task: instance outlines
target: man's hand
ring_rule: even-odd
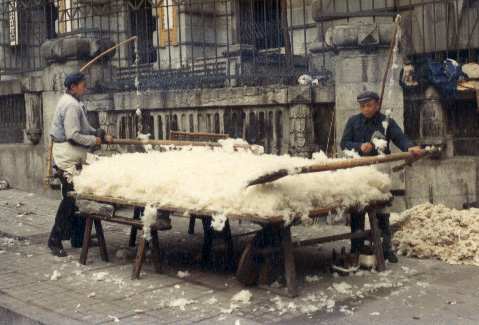
[[[97,130],[96,128],[95,135],[97,137],[103,139],[105,137],[106,133],[104,129],[98,128]]]
[[[423,155],[425,153],[423,149],[419,146],[413,146],[415,147],[410,147],[408,150],[408,152],[412,153],[415,157],[419,157]]]
[[[370,143],[363,143],[360,148],[361,152],[366,153],[367,153],[371,152],[374,148],[372,144]]]
[[[109,135],[105,135],[104,140],[105,143],[109,143],[108,144],[113,142],[113,136]]]
[[[98,137],[96,137],[96,141],[95,144],[97,145],[101,145],[102,143],[102,138]]]

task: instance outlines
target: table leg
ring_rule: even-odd
[[[201,263],[204,267],[208,263],[212,248],[213,240],[213,236],[214,236],[212,227],[211,226],[211,221],[212,223],[211,217],[203,217],[202,220],[204,236],[202,251],[202,258]]]
[[[91,235],[93,222],[93,218],[87,215],[85,217],[85,228],[83,241],[82,248],[80,256],[80,262],[82,265],[86,265],[88,252],[90,244],[91,239]]]
[[[140,274],[144,260],[145,256],[145,251],[146,241],[143,235],[143,230],[141,231],[140,232],[140,240],[137,251],[137,256],[136,256],[132,275],[132,279],[138,279],[140,278]]]
[[[291,297],[295,297],[298,295],[297,290],[297,283],[294,256],[293,251],[293,247],[291,237],[291,227],[283,227],[281,231],[281,244],[284,260],[284,265],[286,281],[287,283],[288,293]]]
[[[158,232],[156,229],[152,230],[151,229],[152,242],[151,240],[152,258],[154,266],[156,272],[159,273],[161,272],[160,251],[159,243]]]
[[[109,260],[106,244],[106,243],[103,230],[101,220],[94,220],[95,229],[97,237],[101,257],[103,261],[108,262]]]
[[[225,268],[228,270],[233,270],[234,268],[234,249],[231,231],[229,220],[226,220],[226,221],[222,234],[224,240],[225,248]]]
[[[137,231],[137,227],[133,226],[131,227],[129,243],[129,247],[135,247],[136,243]],[[133,219],[140,219],[142,211],[142,208],[135,207],[134,210]]]
[[[195,230],[195,225],[196,217],[194,216],[190,216],[189,222],[188,233],[189,234],[194,234]]]
[[[383,250],[381,240],[381,233],[379,229],[376,211],[373,209],[368,210],[368,214],[370,223],[371,231],[371,240],[373,249],[376,259],[376,268],[378,272],[386,271],[384,270],[386,269]]]

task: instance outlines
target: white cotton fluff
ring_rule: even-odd
[[[214,151],[194,148],[190,151],[177,151],[123,154],[103,158],[84,168],[81,174],[75,178],[75,187],[79,193],[122,198],[147,202],[156,206],[167,205],[184,209],[209,210],[222,214],[255,214],[261,217],[282,216],[289,220],[291,215],[307,215],[311,209],[337,205],[346,207],[355,206],[363,206],[372,201],[390,199],[390,178],[373,167],[360,167],[352,169],[289,176],[268,184],[246,188],[248,181],[279,169],[293,170],[295,168],[330,161],[323,157],[314,160],[297,157],[268,155],[256,155],[249,152],[236,152]]]
[[[186,278],[190,276],[190,275],[189,271],[181,271],[181,270],[177,272],[177,276],[180,278]]]
[[[54,270],[53,273],[50,278],[51,281],[55,281],[61,278],[61,274],[58,270]]]
[[[223,214],[216,214],[212,216],[212,221],[211,226],[214,230],[219,232],[223,230],[226,222],[227,220],[226,216]]]
[[[248,290],[241,290],[241,291],[235,294],[231,299],[231,301],[245,304],[249,304],[252,297],[252,293]]]
[[[376,150],[382,155],[387,147],[387,140],[383,139],[375,138],[373,140],[372,138],[373,146],[374,144]]]
[[[195,301],[184,298],[179,298],[174,300],[169,303],[169,307],[174,307],[178,308],[182,311],[184,311],[186,310],[186,306],[191,304],[195,303]]]
[[[145,207],[145,209],[143,215],[141,218],[143,225],[143,236],[146,240],[150,240],[151,236],[150,227],[156,223],[157,219],[157,210],[153,205],[149,204]]]

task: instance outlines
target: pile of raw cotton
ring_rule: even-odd
[[[363,167],[340,171],[290,176],[269,184],[246,188],[247,182],[268,172],[283,168],[293,170],[297,167],[323,162],[329,159],[324,155],[316,155],[314,159],[285,156],[259,155],[248,152],[235,152],[226,145],[224,150],[211,151],[203,148],[174,151],[124,154],[102,158],[88,166],[84,167],[82,173],[74,179],[77,192],[143,201],[156,206],[165,204],[185,209],[205,209],[217,211],[219,215],[238,214],[256,214],[262,217],[273,216],[281,216],[288,217],[294,214],[305,214],[313,208],[324,207],[332,205],[351,206],[360,206],[375,200],[385,200],[389,198],[390,184],[389,176],[378,171],[372,167]]]
[[[451,264],[468,264],[479,265],[479,209],[461,210],[450,209],[442,205],[433,205],[428,203],[417,206],[404,212],[400,216],[400,221],[403,225],[400,231],[395,234],[393,243],[400,254],[422,258],[436,258]]]

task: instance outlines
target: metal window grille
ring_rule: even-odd
[[[24,139],[24,130],[26,126],[26,120],[25,101],[23,95],[11,95],[7,96],[0,96],[0,143],[23,143]]]

